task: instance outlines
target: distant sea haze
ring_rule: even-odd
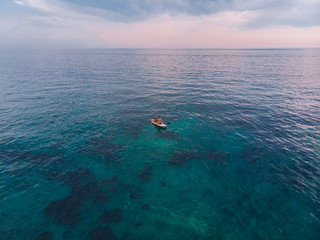
[[[320,106],[320,49],[243,49],[235,50],[185,49],[178,50],[136,49],[67,49],[63,50],[0,50],[0,174],[0,239],[162,239],[253,239],[283,239],[320,240]],[[167,125],[167,129],[159,129],[148,120],[160,116]]]

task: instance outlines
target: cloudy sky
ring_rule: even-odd
[[[0,0],[0,47],[95,47],[118,48],[265,48],[320,47],[320,0],[163,0]]]

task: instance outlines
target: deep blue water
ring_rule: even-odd
[[[283,239],[320,240],[320,50],[107,50],[0,50],[0,239],[218,239]],[[158,130],[148,120],[159,115],[169,124],[166,130]]]

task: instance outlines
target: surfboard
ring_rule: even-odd
[[[160,124],[155,122],[154,119],[149,120],[151,121],[151,123],[158,127],[162,128],[166,128],[168,126],[166,124],[162,123]]]

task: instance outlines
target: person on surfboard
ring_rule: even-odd
[[[161,124],[159,125],[163,124],[163,121],[159,115],[159,117],[154,119],[149,119],[156,124]]]
[[[159,117],[154,119],[150,119],[150,120],[152,123],[153,124],[160,128],[164,129],[168,126],[167,125],[163,123],[163,121],[160,116]],[[168,124],[170,124],[169,122]]]

